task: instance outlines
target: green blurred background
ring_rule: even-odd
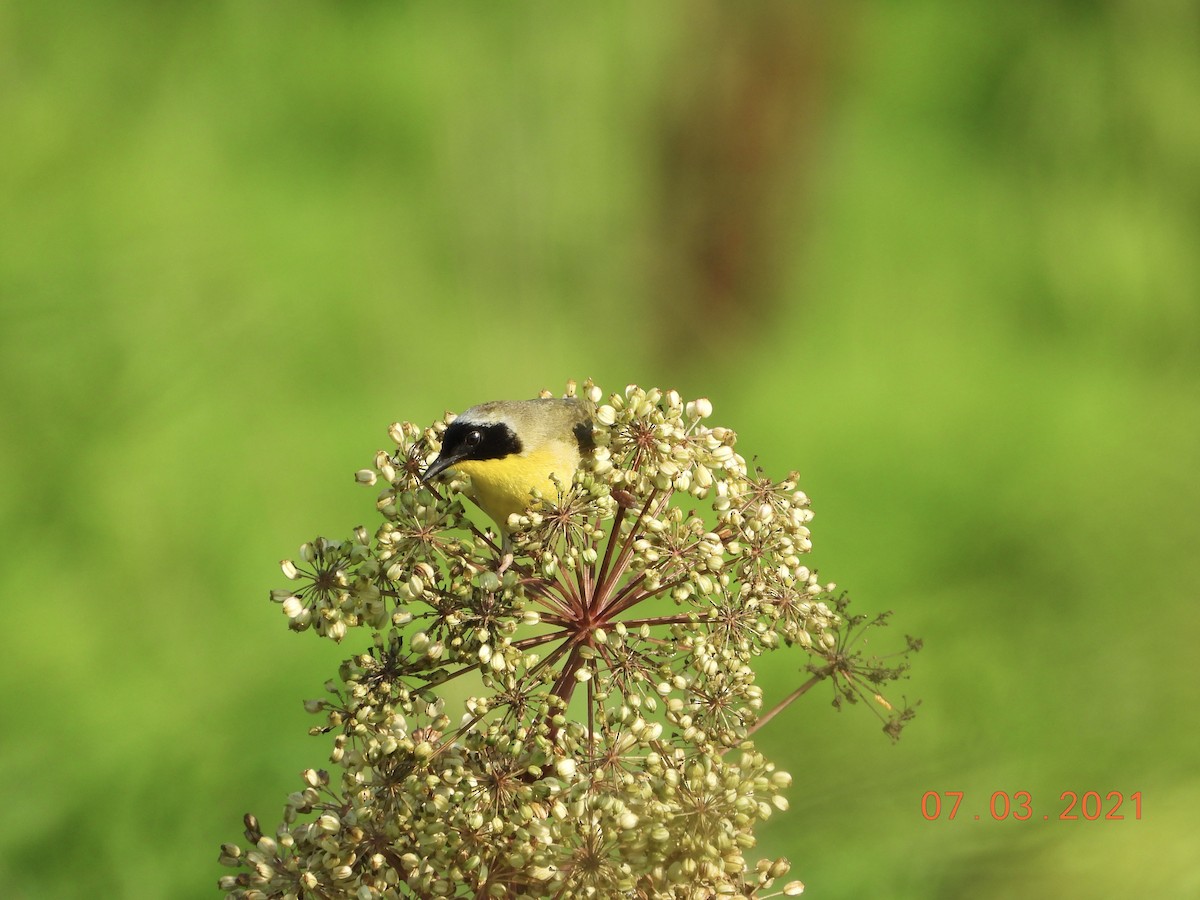
[[[631,381],[706,397],[773,474],[798,468],[816,511],[814,563],[866,612],[894,609],[894,646],[909,632],[927,640],[904,690],[925,702],[895,747],[864,708],[837,715],[815,694],[766,729],[761,742],[795,777],[791,810],[761,830],[762,853],[788,855],[814,898],[1200,897],[1198,737],[1200,366],[1200,13],[1193,2],[682,3],[569,5],[267,2],[0,4],[0,386],[4,619],[0,892],[7,898],[216,896],[218,843],[239,838],[241,813],[253,809],[272,828],[300,770],[327,758],[301,707],[351,649],[288,633],[266,590],[281,583],[276,561],[309,537],[375,524],[372,496],[350,477],[386,443],[385,426],[591,376],[612,391]],[[1057,822],[1064,790],[1143,792],[1143,820]],[[967,793],[956,821],[925,822],[918,803],[927,790]],[[1033,821],[991,821],[990,795],[1032,793]],[[764,665],[768,703],[797,684],[796,659],[779,654]]]

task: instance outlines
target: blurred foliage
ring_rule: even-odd
[[[422,421],[491,397],[522,397],[588,374],[610,389],[632,380],[707,396],[774,475],[798,467],[816,510],[814,563],[852,592],[859,610],[894,608],[894,627],[926,638],[911,684],[923,712],[893,748],[870,716],[827,712],[815,696],[764,731],[762,747],[795,775],[791,814],[773,819],[761,850],[791,855],[795,873],[825,897],[1189,896],[1200,891],[1194,852],[1197,594],[1200,484],[1200,121],[1192,110],[1200,88],[1200,11],[1189,2],[814,4],[661,3],[650,7],[223,2],[185,5],[123,0],[62,6],[18,0],[0,7],[0,406],[5,552],[0,578],[10,628],[0,675],[7,702],[0,761],[14,783],[0,829],[0,883],[11,898],[215,896],[216,853],[249,808],[271,820],[301,770],[328,752],[301,709],[343,656],[289,636],[266,591],[281,580],[273,563],[307,538],[373,521],[370,496],[351,482],[398,418]],[[1143,821],[1056,822],[1063,790],[1144,792]],[[1032,792],[1038,820],[991,822],[986,799],[995,791]],[[964,818],[928,823],[918,811],[925,790],[965,790]],[[764,685],[770,703],[801,677],[775,659]]]

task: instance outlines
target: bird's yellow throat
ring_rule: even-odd
[[[536,488],[544,498],[555,500],[558,490],[549,476],[555,473],[564,486],[568,486],[578,464],[578,451],[564,444],[556,444],[523,455],[516,454],[496,459],[458,461],[452,468],[471,477],[475,503],[507,533],[507,520],[510,515],[524,513],[533,503],[531,492]]]

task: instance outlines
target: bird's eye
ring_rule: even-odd
[[[476,429],[468,432],[464,439],[465,446],[469,449],[475,449],[482,443],[482,432]]]

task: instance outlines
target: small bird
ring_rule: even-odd
[[[421,475],[426,483],[449,469],[471,476],[474,502],[499,526],[506,556],[502,571],[511,560],[508,519],[511,514],[525,512],[533,503],[532,491],[536,489],[543,497],[554,498],[557,489],[550,476],[555,475],[562,486],[568,486],[582,458],[593,450],[591,407],[583,399],[542,399],[519,401],[494,401],[471,407],[459,415],[445,430],[439,455]]]

